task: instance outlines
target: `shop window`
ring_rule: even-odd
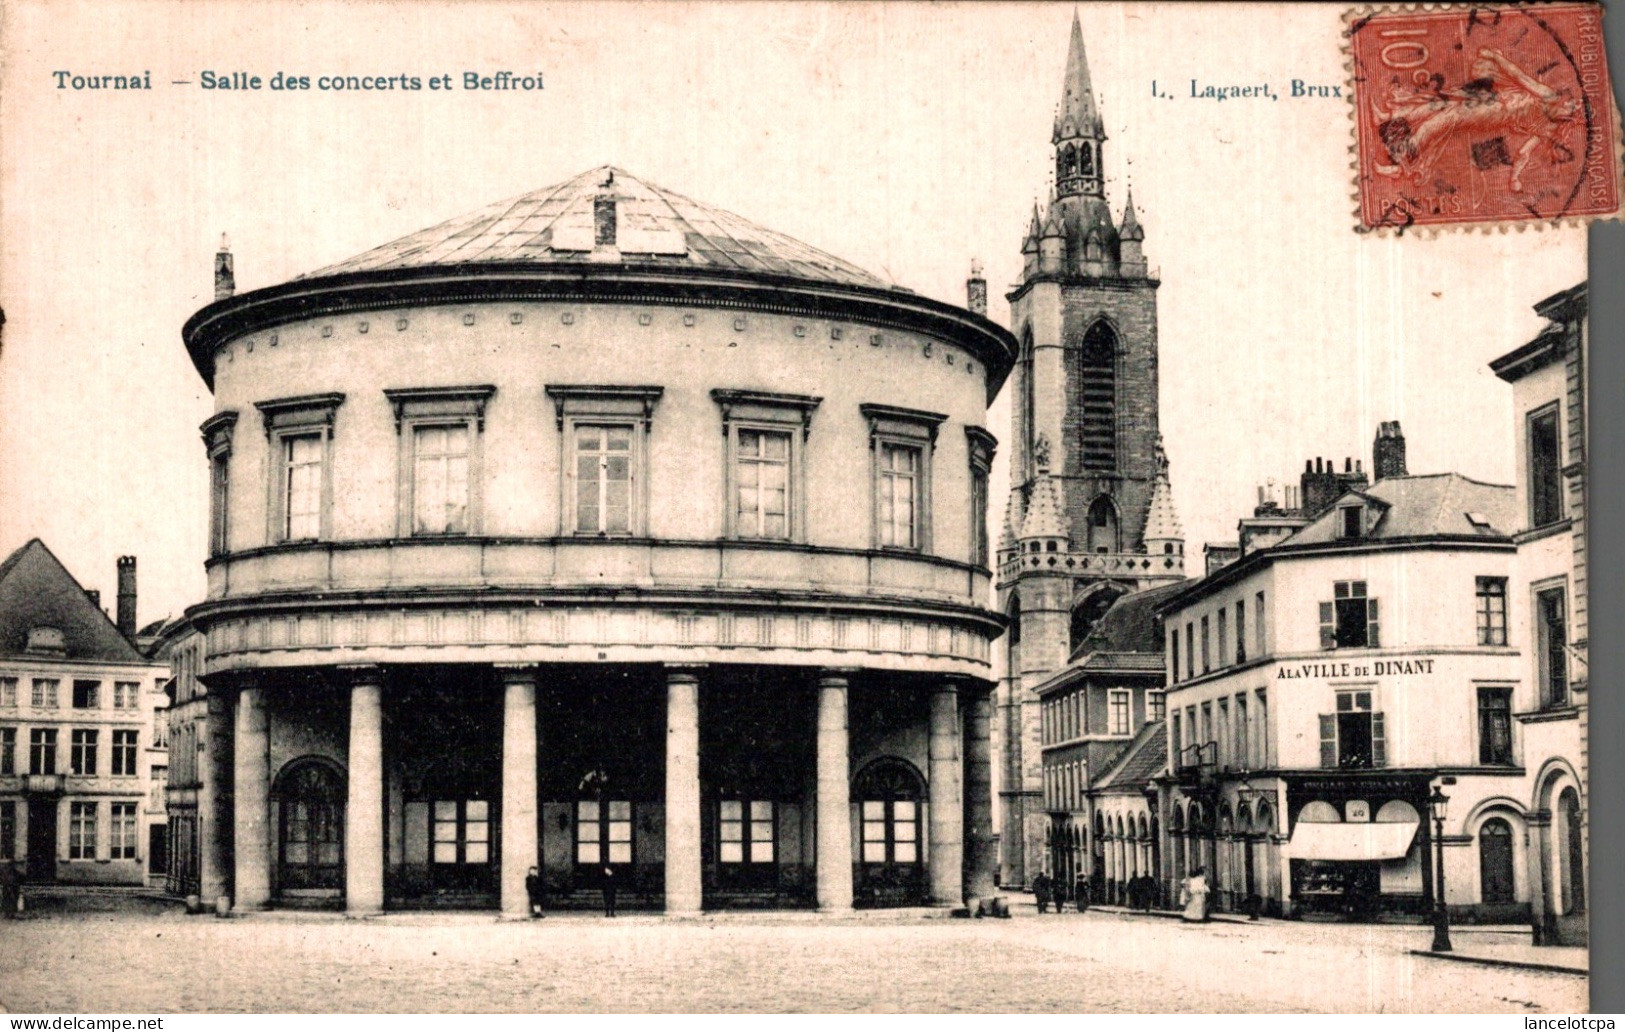
[[[1528,416],[1528,474],[1531,526],[1540,527],[1563,519],[1562,484],[1562,464],[1560,456],[1560,434],[1558,422],[1558,407],[1555,403]]]
[[[772,864],[775,860],[775,834],[774,803],[764,800],[722,800],[719,805],[719,830],[718,861],[724,864]]]
[[[97,747],[98,731],[88,729],[74,729],[71,733],[70,766],[71,773],[78,776],[95,776],[97,767]]]
[[[110,844],[109,857],[114,860],[134,860],[137,856],[137,837],[136,806],[135,802],[112,802],[110,806]]]
[[[1511,730],[1511,690],[1507,688],[1479,688],[1478,694],[1479,742],[1479,763],[1487,765],[1507,765],[1513,762]]]
[[[1320,647],[1324,649],[1380,647],[1380,641],[1377,599],[1367,597],[1367,584],[1363,581],[1342,581],[1334,583],[1334,601],[1319,603],[1320,629]]]
[[[1559,587],[1537,592],[1535,599],[1536,632],[1541,704],[1546,708],[1563,708],[1569,705],[1567,657],[1566,597],[1564,588]]]
[[[56,768],[57,731],[53,729],[42,729],[36,728],[30,730],[30,774],[41,775],[55,774]]]
[[[576,861],[578,865],[595,866],[610,864],[627,864],[632,862],[632,803],[627,800],[582,800],[577,803],[576,839]]]
[[[645,533],[648,491],[647,448],[653,410],[664,389],[659,387],[549,386],[545,389],[553,400],[563,451],[561,467],[565,470],[563,504],[563,532],[586,535],[635,536]]]
[[[875,547],[925,552],[931,549],[931,456],[944,415],[883,405],[863,404],[860,409],[870,422],[873,459],[874,539]]]
[[[137,746],[138,732],[133,729],[120,729],[112,731],[111,772],[114,776],[135,776],[137,772]]]
[[[1336,713],[1320,715],[1320,762],[1322,767],[1355,768],[1381,767],[1386,765],[1385,717],[1383,713],[1373,711],[1373,691],[1365,689],[1336,692]]]
[[[0,776],[7,776],[16,774],[16,729],[11,727],[0,728]]]
[[[36,710],[47,709],[53,710],[59,707],[59,680],[49,678],[37,678],[32,681],[31,700],[31,707]]]
[[[1127,735],[1131,733],[1131,692],[1127,690],[1114,689],[1108,692],[1108,711],[1109,733],[1113,735]]]
[[[1513,860],[1512,829],[1507,821],[1497,816],[1484,821],[1480,828],[1478,840],[1482,902],[1488,904],[1513,903],[1515,899]]]
[[[94,860],[96,856],[97,830],[97,802],[73,802],[70,807],[69,846],[69,860]]]
[[[1476,601],[1477,641],[1478,645],[1503,646],[1507,644],[1506,578],[1490,577],[1477,577],[1476,582]]]

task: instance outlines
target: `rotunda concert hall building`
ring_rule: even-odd
[[[216,258],[216,299],[185,324],[184,341],[217,406],[202,428],[213,479],[208,597],[187,614],[206,642],[203,680],[217,696],[229,817],[203,836],[239,908],[326,904],[360,912],[415,906],[494,907],[525,914],[527,870],[539,867],[550,906],[586,905],[610,879],[625,906],[691,913],[702,908],[946,904],[991,894],[990,647],[1004,623],[988,606],[987,481],[995,444],[984,416],[1012,365],[1016,341],[982,314],[919,296],[798,241],[607,167],[420,232],[289,283],[235,294],[229,253]],[[985,309],[985,284],[971,280],[971,306]]]

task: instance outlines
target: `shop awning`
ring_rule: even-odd
[[[1284,852],[1293,859],[1373,861],[1402,858],[1408,853],[1418,827],[1415,821],[1393,822],[1311,822],[1299,821]]]

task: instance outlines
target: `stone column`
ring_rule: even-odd
[[[225,865],[232,832],[231,789],[232,723],[229,700],[217,690],[206,687],[206,712],[199,752],[197,816],[199,897],[208,908],[213,909],[218,898],[230,895],[230,873]],[[179,843],[171,843],[172,851]]]
[[[828,672],[819,677],[816,742],[816,893],[819,910],[844,911],[851,909],[853,892],[848,725],[848,675],[843,672]]]
[[[971,899],[991,898],[995,893],[994,878],[997,859],[993,838],[991,750],[992,702],[989,691],[974,688],[966,710],[964,759],[965,829],[965,876],[966,896]]]
[[[699,752],[699,680],[698,667],[667,667],[667,687],[666,784],[665,800],[665,908],[669,914],[693,914],[701,911],[702,890]]]
[[[381,912],[384,901],[383,876],[385,853],[383,818],[382,673],[377,667],[368,666],[346,669],[351,678],[345,850],[346,886],[346,910],[353,915]]]
[[[528,917],[530,906],[525,881],[531,867],[539,865],[537,758],[537,666],[533,664],[502,665],[498,671],[504,686],[504,711],[502,769],[500,894],[501,913],[507,918]]]
[[[957,685],[946,681],[934,688],[930,697],[929,768],[929,875],[933,902],[959,907],[964,899],[963,863],[963,798]]]
[[[244,911],[262,909],[270,900],[269,779],[269,731],[263,688],[245,687],[238,692],[234,739],[234,774],[235,908]]]

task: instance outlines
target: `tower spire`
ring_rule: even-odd
[[[1101,146],[1107,138],[1092,86],[1078,12],[1075,8],[1060,105],[1056,116],[1052,141],[1056,149],[1056,185],[1058,195],[1062,197],[1084,194],[1099,196],[1103,192]]]

